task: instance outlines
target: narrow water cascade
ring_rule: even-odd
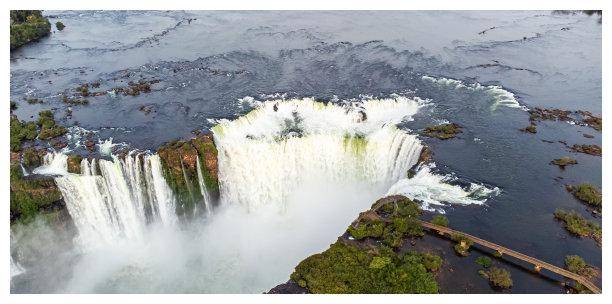
[[[210,216],[212,213],[212,201],[210,193],[205,184],[204,178],[202,173],[202,169],[201,162],[199,156],[197,156],[197,172],[198,182],[200,190],[203,200],[204,207],[206,212],[206,214]]]

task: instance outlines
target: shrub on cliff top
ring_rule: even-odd
[[[18,220],[23,222],[27,222],[34,218],[42,208],[46,208],[55,202],[61,199],[61,193],[55,185],[53,179],[24,180],[21,169],[18,163],[11,163],[10,170],[10,216],[11,222]]]
[[[299,263],[290,278],[313,293],[438,293],[438,286],[433,276],[421,262],[419,258],[414,258],[409,255],[405,258],[396,255],[391,251],[386,251],[381,255],[375,255],[357,247],[340,242],[336,242],[328,249],[322,253],[313,255]]]
[[[32,122],[27,122],[27,123],[19,121],[19,119],[14,116],[11,116],[10,123],[10,149],[15,152],[21,150],[22,140],[32,140],[36,138],[38,134],[36,124]]]

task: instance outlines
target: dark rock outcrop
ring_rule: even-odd
[[[453,138],[462,132],[461,128],[458,124],[454,123],[449,123],[445,124],[426,127],[423,134],[429,137],[437,138],[443,140],[449,139]]]

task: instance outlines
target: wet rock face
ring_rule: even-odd
[[[192,215],[196,205],[202,202],[203,198],[200,188],[198,178],[198,159],[199,159],[202,172],[201,172],[206,190],[214,201],[218,200],[219,195],[217,151],[211,134],[202,134],[189,140],[182,140],[169,143],[160,147],[157,152],[162,161],[165,178],[168,183],[178,198],[180,203],[176,213],[180,216],[188,216]]]

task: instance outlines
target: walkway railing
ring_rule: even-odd
[[[564,269],[518,252],[502,246],[479,238],[471,235],[442,226],[437,225],[424,221],[420,221],[423,227],[436,231],[441,234],[446,234],[450,236],[455,235],[460,235],[484,247],[495,250],[501,254],[505,254],[534,265],[535,270],[539,272],[543,268],[552,272],[573,280],[584,286],[594,293],[601,293],[601,289],[589,280],[582,276]]]

